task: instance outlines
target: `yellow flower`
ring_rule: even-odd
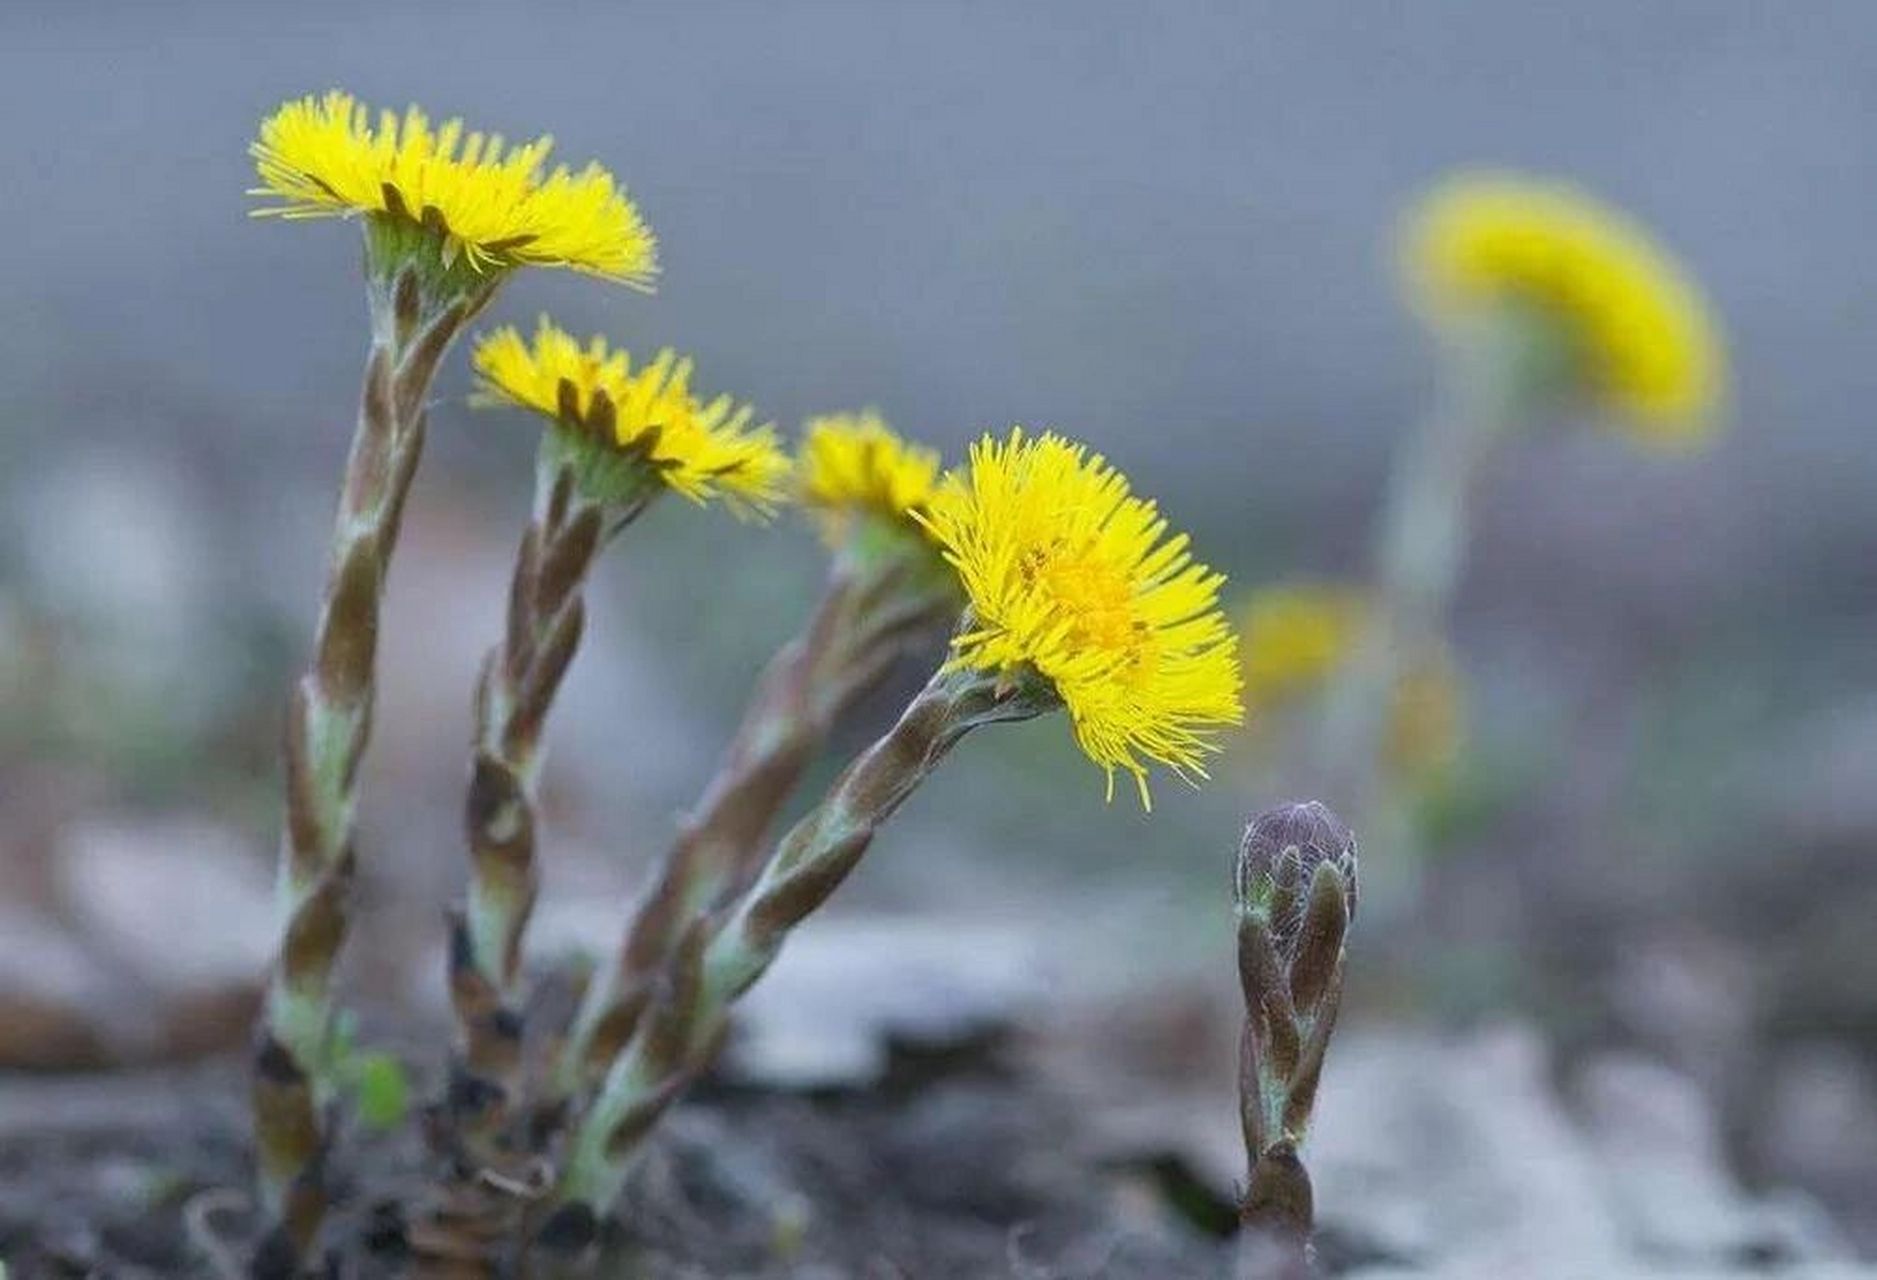
[[[1711,310],[1695,283],[1646,231],[1626,216],[1564,183],[1508,175],[1478,174],[1455,177],[1436,189],[1410,217],[1404,234],[1404,264],[1413,294],[1436,324],[1463,322],[1484,306],[1511,299],[1560,319],[1592,396],[1642,439],[1660,442],[1691,441],[1707,433],[1724,395],[1726,357]]]
[[[369,108],[337,90],[286,103],[264,121],[251,150],[262,185],[249,194],[277,197],[284,203],[255,211],[292,218],[357,214],[393,216],[434,226],[478,269],[528,265],[562,266],[636,286],[648,286],[657,271],[655,238],[626,194],[597,162],[575,173],[564,166],[544,171],[552,141],[545,136],[520,146],[506,146],[500,136],[465,131],[457,118],[434,128],[422,110],[411,106],[402,118],[384,111],[373,128]]]
[[[896,434],[876,411],[809,418],[797,461],[797,486],[802,502],[814,513],[828,542],[836,542],[855,516],[872,517],[893,523],[911,523],[913,514],[926,508],[936,486],[941,464],[938,452],[913,444]]]
[[[753,410],[725,395],[704,403],[690,389],[692,362],[667,349],[636,369],[625,350],[609,350],[604,339],[596,336],[584,345],[543,316],[531,347],[512,326],[479,337],[472,359],[482,385],[474,401],[481,405],[511,403],[538,412],[563,427],[624,457],[642,460],[658,482],[698,503],[719,495],[739,513],[770,511],[781,498],[790,467],[770,425],[752,426]]]
[[[1185,534],[1170,535],[1154,503],[1132,495],[1127,480],[1101,457],[1051,432],[1030,440],[1015,427],[1002,443],[988,436],[973,446],[967,468],[945,477],[921,520],[957,571],[970,603],[949,667],[1017,674],[1027,667],[1049,682],[1065,705],[1082,752],[1107,772],[1110,798],[1117,768],[1134,774],[1145,807],[1149,803],[1144,760],[1158,761],[1188,780],[1204,776],[1203,757],[1215,749],[1212,730],[1242,719],[1236,641],[1216,602],[1224,577],[1193,561]]]
[[[1359,591],[1345,586],[1317,583],[1297,583],[1271,587],[1255,592],[1243,614],[1242,653],[1247,705],[1256,710],[1279,706],[1319,690],[1346,659],[1367,617],[1367,602]]]
[[[1405,669],[1397,680],[1382,745],[1383,762],[1393,776],[1415,782],[1432,780],[1449,771],[1462,753],[1466,737],[1466,713],[1464,687],[1447,650],[1442,646]]]
[[[1253,594],[1244,611],[1241,654],[1245,672],[1246,702],[1254,713],[1278,712],[1321,696],[1350,660],[1374,616],[1371,600],[1354,587],[1330,583],[1291,583],[1263,588]],[[1390,775],[1411,780],[1426,779],[1449,768],[1462,751],[1465,735],[1464,689],[1450,652],[1439,643],[1403,666],[1391,690],[1389,713],[1379,750]]]

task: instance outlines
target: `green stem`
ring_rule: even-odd
[[[1391,474],[1373,548],[1375,611],[1328,698],[1313,752],[1313,787],[1347,797],[1373,839],[1388,845],[1403,827],[1386,794],[1380,767],[1393,693],[1406,668],[1441,640],[1467,553],[1471,493],[1491,451],[1555,393],[1564,357],[1553,329],[1538,315],[1509,305],[1485,316],[1450,350],[1440,404],[1406,442]]]
[[[448,976],[459,1033],[451,1112],[458,1134],[484,1159],[494,1152],[488,1141],[504,1131],[519,1084],[523,1029],[520,1016],[523,942],[538,894],[538,798],[544,725],[580,643],[585,625],[584,586],[601,549],[648,507],[662,487],[643,465],[625,458],[603,501],[591,493],[592,465],[581,460],[599,450],[570,445],[557,426],[544,435],[538,457],[533,514],[518,551],[508,599],[504,638],[485,658],[474,703],[475,733],[465,818],[471,872],[466,906],[454,921]]]
[[[652,886],[635,910],[613,960],[589,982],[560,1058],[554,1088],[561,1099],[595,1083],[629,1040],[650,1000],[651,990],[691,920],[737,893],[757,873],[756,859],[776,815],[839,717],[882,677],[906,646],[956,615],[950,580],[924,572],[925,566],[891,550],[870,555],[837,554],[820,601],[802,632],[780,649],[765,669],[730,747],[662,862]]]
[[[989,674],[961,671],[936,674],[889,732],[856,758],[832,785],[826,797],[785,836],[757,879],[720,920],[701,918],[688,922],[669,973],[667,989],[610,1069],[597,1097],[577,1127],[560,1194],[563,1202],[585,1204],[596,1215],[615,1198],[644,1134],[716,1051],[735,1000],[766,972],[792,929],[823,903],[858,863],[878,829],[968,731],[983,724],[1033,717],[1059,704],[1033,676],[1006,681]]]
[[[333,971],[350,919],[349,889],[356,862],[356,779],[371,729],[379,621],[384,584],[426,432],[425,402],[437,365],[461,329],[487,302],[501,279],[449,268],[419,230],[376,217],[366,221],[366,259],[372,336],[359,415],[345,470],[312,661],[296,684],[289,703],[285,780],[287,820],[282,842],[278,894],[282,938],[257,1029],[254,1105],[261,1194],[281,1248],[303,1254],[324,1211],[320,1169],[327,1140],[322,1112],[332,1093]]]

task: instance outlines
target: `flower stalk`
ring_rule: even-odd
[[[956,617],[956,589],[930,552],[900,536],[880,546],[846,544],[837,552],[819,602],[803,630],[780,649],[765,668],[725,755],[659,866],[654,882],[632,915],[614,961],[590,980],[562,1053],[553,1092],[559,1101],[596,1084],[631,1038],[689,921],[735,897],[758,873],[766,835],[784,802],[840,717],[883,677],[903,651]]]
[[[1322,804],[1311,802],[1281,806],[1258,816],[1247,827],[1235,864],[1234,889],[1238,970],[1246,1011],[1239,1061],[1240,1120],[1250,1176],[1240,1205],[1245,1275],[1307,1276],[1314,1196],[1301,1153],[1341,1000],[1348,929],[1357,906],[1356,846],[1347,828]]]
[[[640,515],[661,488],[652,472],[642,470],[638,482],[613,485],[604,501],[592,499],[580,482],[580,448],[568,449],[557,428],[544,433],[538,458],[533,513],[519,546],[509,589],[503,638],[483,660],[474,698],[475,731],[464,818],[471,873],[466,905],[452,913],[448,984],[457,1025],[457,1058],[448,1102],[456,1140],[473,1143],[484,1160],[503,1127],[517,1088],[523,1049],[520,978],[524,936],[540,888],[536,836],[542,729],[585,631],[584,588],[592,566],[608,541]]]
[[[503,276],[478,271],[449,253],[447,240],[421,224],[385,216],[364,219],[371,339],[357,424],[345,470],[312,659],[291,693],[286,734],[286,816],[278,884],[282,937],[257,1030],[253,1102],[263,1203],[283,1247],[296,1256],[309,1246],[323,1212],[322,1165],[330,1127],[323,1113],[332,1095],[333,972],[350,920],[349,890],[356,868],[356,778],[370,735],[381,597],[426,429],[425,402],[438,363],[463,326],[486,305]]]
[[[786,835],[752,884],[720,913],[695,915],[683,928],[655,995],[574,1131],[556,1212],[543,1228],[544,1236],[569,1249],[585,1248],[597,1229],[598,1217],[618,1194],[645,1134],[694,1077],[707,1065],[724,1036],[732,1004],[768,969],[792,929],[821,905],[857,865],[877,831],[968,731],[984,724],[1032,718],[1059,705],[1054,693],[1032,675],[1007,679],[985,672],[954,670],[935,674],[888,733],[859,755],[833,783],[826,797]]]

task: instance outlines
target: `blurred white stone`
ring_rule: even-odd
[[[1866,1250],[1877,1250],[1877,1071],[1851,1047],[1829,1042],[1801,1044],[1781,1054],[1771,1070],[1766,1092],[1761,1153],[1771,1176],[1811,1186],[1842,1211],[1844,1226]]]
[[[1729,1172],[1712,1105],[1693,1080],[1659,1063],[1631,1054],[1612,1053],[1589,1063],[1582,1072],[1580,1085],[1589,1139],[1602,1164],[1604,1194],[1638,1255],[1669,1266],[1723,1266],[1754,1255],[1787,1260],[1830,1260],[1843,1252],[1837,1242],[1818,1233],[1812,1223],[1780,1206],[1746,1196]]]
[[[1606,1274],[1623,1257],[1623,1241],[1598,1190],[1597,1169],[1552,1091],[1543,1044],[1528,1027],[1505,1026],[1455,1041],[1416,1034],[1340,1036],[1330,1053],[1305,1156],[1315,1184],[1319,1221],[1367,1242],[1385,1255],[1487,1275],[1532,1277]]]
[[[71,932],[45,915],[13,905],[0,903],[0,1067],[54,1068],[93,1064],[109,1051],[125,1009],[125,995],[107,967]]]
[[[139,690],[166,688],[180,694],[195,686],[179,676],[200,660],[208,598],[212,547],[209,529],[185,475],[174,460],[119,450],[81,450],[62,459],[26,485],[19,532],[32,598],[49,614],[74,622],[88,661],[115,679]]]
[[[725,1060],[732,1075],[781,1088],[862,1087],[879,1079],[886,1066],[892,1040],[938,1046],[957,1044],[983,1033],[1016,1025],[1047,995],[1048,965],[1037,939],[1022,931],[963,918],[920,916],[836,916],[812,921],[791,938],[773,967],[738,1006],[737,1033]]]
[[[143,818],[119,822],[88,819],[65,830],[56,868],[63,906],[90,946],[120,964],[135,983],[166,1001],[251,987],[259,983],[275,948],[275,909],[268,862],[234,833],[199,820]]]

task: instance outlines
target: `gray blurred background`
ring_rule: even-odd
[[[654,298],[554,272],[522,273],[489,318],[526,325],[544,308],[568,327],[696,353],[703,387],[737,392],[791,432],[805,414],[868,404],[954,455],[982,429],[1054,425],[1108,452],[1243,590],[1290,575],[1357,573],[1393,444],[1430,399],[1430,352],[1396,297],[1389,237],[1399,209],[1450,167],[1488,163],[1574,178],[1652,225],[1710,291],[1733,346],[1734,406],[1723,439],[1692,460],[1649,458],[1587,430],[1521,441],[1488,474],[1454,638],[1471,688],[1471,767],[1443,825],[1424,906],[1357,964],[1356,1018],[1462,1025],[1510,1016],[1539,1025],[1560,1060],[1618,1043],[1674,1064],[1715,1099],[1731,1168],[1749,1184],[1797,1182],[1871,1244],[1877,1175],[1877,449],[1872,448],[1877,10],[1866,4],[963,4],[65,3],[13,0],[0,10],[0,111],[10,122],[0,282],[0,869],[16,906],[71,920],[60,859],[82,833],[209,829],[264,869],[276,821],[273,754],[281,694],[308,637],[364,339],[355,228],[247,220],[248,139],[281,100],[338,85],[380,106],[411,102],[519,137],[551,130],[566,161],[599,158],[623,177],[661,238],[665,275]],[[1257,785],[1229,759],[1202,793],[1163,783],[1151,819],[1102,793],[1058,721],[980,735],[906,808],[840,905],[1059,924],[1090,956],[1071,986],[1173,984],[1226,965],[1224,869]],[[601,566],[596,619],[554,725],[549,892],[616,904],[700,784],[757,667],[803,616],[820,567],[811,535],[790,517],[766,533],[669,501]],[[428,946],[438,898],[461,878],[454,838],[471,672],[494,633],[536,429],[514,414],[470,413],[461,354],[446,366],[388,609],[384,690],[365,798],[373,908]],[[851,748],[894,707],[888,692],[843,741]]]

